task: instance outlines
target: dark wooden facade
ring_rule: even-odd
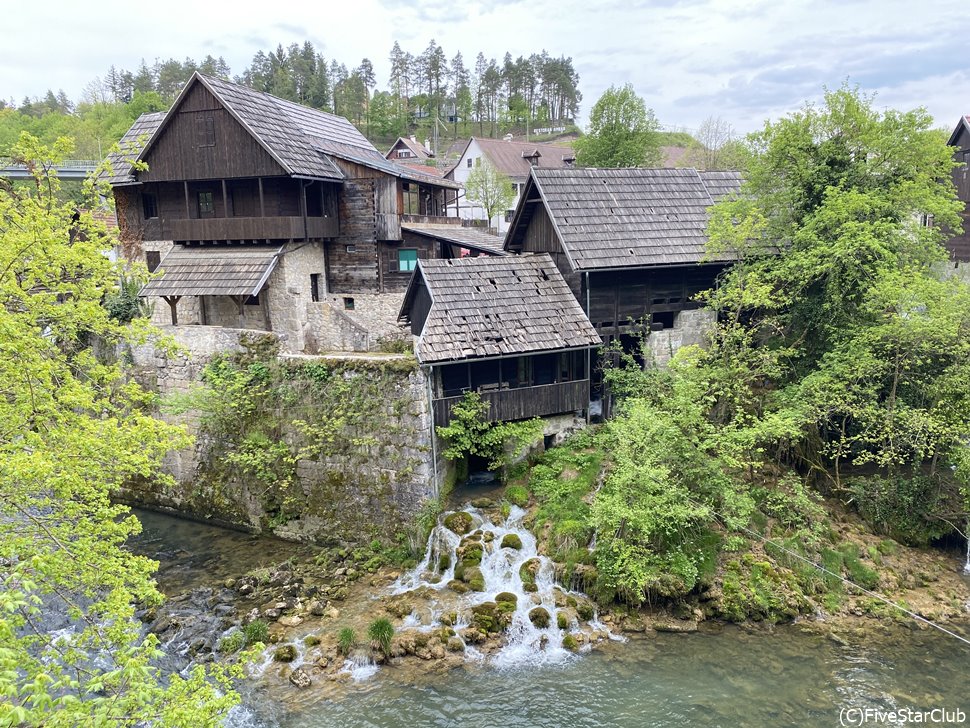
[[[529,198],[521,203],[533,208],[523,229],[509,231],[506,248],[517,253],[549,253],[593,325],[604,339],[628,333],[645,325],[669,328],[676,312],[699,308],[694,296],[715,286],[717,277],[726,266],[722,263],[703,265],[662,265],[581,271],[575,269],[560,241],[552,221],[535,187],[529,187]]]
[[[194,76],[172,110],[150,130],[150,142],[141,156],[148,169],[132,170],[128,179],[120,172],[113,183],[122,235],[133,241],[171,241],[190,244],[280,244],[296,241],[324,242],[326,292],[337,294],[399,292],[405,289],[412,270],[401,270],[398,250],[406,246],[416,248],[421,259],[439,254],[442,248],[425,240],[404,242],[401,220],[417,214],[427,221],[443,220],[455,198],[455,190],[437,184],[387,162],[361,137],[348,147],[347,121],[327,115],[308,120],[304,114],[318,114],[301,108],[291,118],[286,103],[234,85]],[[332,139],[324,138],[330,129],[335,131]]]
[[[524,356],[462,362],[438,366],[433,369],[433,384],[435,395],[432,403],[436,425],[447,425],[451,418],[451,407],[462,400],[465,392],[476,391],[490,406],[488,417],[492,421],[514,421],[533,417],[585,411],[589,403],[588,350],[561,352],[551,352]]]
[[[958,164],[952,171],[952,180],[956,189],[958,199],[964,203],[964,209],[961,213],[963,225],[962,234],[953,236],[947,241],[946,246],[953,260],[963,262],[970,262],[970,121],[965,117],[960,120],[948,143],[955,148],[954,159]]]

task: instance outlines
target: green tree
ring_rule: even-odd
[[[637,95],[632,86],[628,84],[621,88],[611,86],[592,107],[587,133],[575,142],[578,165],[589,167],[640,167],[661,166],[662,158],[658,133],[659,125],[652,110],[648,109],[643,99]]]
[[[0,439],[0,599],[0,725],[89,726],[146,724],[176,726],[215,725],[238,697],[224,681],[218,693],[200,667],[186,677],[161,675],[153,663],[161,654],[156,636],[143,634],[134,614],[134,603],[151,604],[161,601],[151,576],[156,564],[129,551],[124,542],[141,527],[126,507],[111,503],[110,492],[130,479],[153,477],[164,453],[187,444],[185,433],[150,416],[151,396],[124,378],[119,366],[97,358],[90,344],[99,339],[105,351],[132,338],[136,331],[113,320],[101,301],[115,289],[120,269],[104,255],[114,241],[85,213],[73,218],[75,207],[56,202],[57,180],[47,170],[72,148],[62,139],[50,150],[26,134],[12,150],[15,157],[33,166],[33,187],[0,187],[0,371],[4,384],[0,415],[4,424]],[[54,634],[48,624],[52,615],[59,615],[72,629]]]
[[[515,198],[515,191],[509,178],[497,170],[486,159],[482,158],[481,163],[476,166],[469,175],[465,183],[465,196],[470,202],[481,207],[485,211],[489,226],[495,216],[509,208]]]

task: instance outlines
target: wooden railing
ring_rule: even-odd
[[[563,413],[587,409],[589,402],[589,379],[584,379],[571,382],[479,392],[482,399],[490,404],[488,419],[492,421],[510,421]],[[463,395],[433,400],[435,425],[445,426],[450,422],[452,404],[462,401]]]
[[[304,218],[297,216],[286,217],[242,217],[187,219],[168,219],[163,222],[163,228],[168,230],[170,238],[176,242],[230,240],[302,240],[305,236],[311,238],[336,237],[339,233],[337,219],[333,217],[306,217],[306,230],[304,230]]]
[[[407,214],[403,214],[401,218],[402,223],[423,224],[441,224],[461,226],[463,221],[457,217]]]

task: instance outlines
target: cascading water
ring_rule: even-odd
[[[965,563],[963,569],[963,573],[966,575],[970,575],[970,524],[968,524],[967,550]]]
[[[391,588],[391,593],[397,595],[424,588],[435,590],[443,601],[447,586],[457,592],[451,604],[456,614],[455,630],[459,635],[468,625],[501,623],[504,627],[504,645],[491,655],[488,662],[498,667],[563,662],[573,658],[580,629],[578,620],[561,607],[568,595],[583,598],[578,592],[568,592],[555,582],[553,562],[537,552],[536,538],[521,524],[526,511],[514,505],[505,519],[495,523],[482,510],[472,507],[444,514],[430,536],[424,557],[414,570],[402,576]],[[420,620],[416,614],[408,615],[404,624],[419,629],[440,626],[437,616],[445,609],[432,607],[432,622],[418,627]],[[466,656],[479,660],[482,654],[466,643]],[[573,634],[571,649],[564,647],[564,638]],[[456,574],[465,579],[458,590]]]

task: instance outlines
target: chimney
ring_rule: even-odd
[[[424,142],[424,146],[427,152],[431,153],[432,152],[430,139],[426,138]]]
[[[417,143],[417,141],[415,135],[411,134],[409,138],[412,143]]]

